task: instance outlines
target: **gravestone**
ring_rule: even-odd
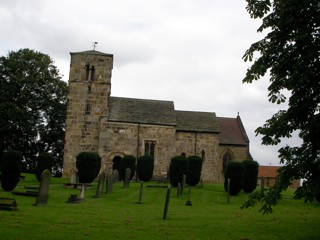
[[[167,189],[167,191],[165,203],[163,218],[163,220],[166,220],[168,211],[169,204],[170,198],[170,193],[171,189],[170,184]]]
[[[49,184],[50,186],[51,175],[50,171],[47,169],[42,172],[41,177],[40,186],[38,195],[36,199],[36,203],[33,205],[37,206],[46,205],[48,200]]]
[[[77,169],[73,169],[71,173],[71,176],[70,183],[78,183],[78,174]]]
[[[184,190],[186,183],[186,175],[183,175],[182,180],[181,188],[181,192],[180,195],[182,196],[184,194]]]
[[[113,173],[113,183],[115,183],[119,181],[119,174],[118,170],[114,170]]]
[[[111,174],[107,174],[107,178],[106,182],[107,180],[106,187],[106,192],[107,194],[111,194],[113,190],[113,175]]]
[[[185,205],[188,206],[192,206],[192,203],[190,199],[191,191],[190,186],[187,188],[189,188],[188,191],[188,200]]]
[[[130,179],[131,173],[131,169],[129,168],[128,167],[125,171],[124,187],[125,188],[129,188]]]
[[[15,200],[16,199],[10,198],[2,198],[1,196],[0,201],[0,209],[3,210],[18,210],[17,208],[17,204]]]
[[[82,201],[84,200],[85,192],[85,184],[82,184],[81,186],[79,198],[81,202]]]
[[[142,180],[140,187],[139,199],[138,204],[142,204],[142,200],[143,186],[143,182]]]
[[[98,177],[98,184],[97,188],[96,195],[97,198],[101,198],[103,195],[104,184],[105,182],[106,176],[104,171],[100,173]]]

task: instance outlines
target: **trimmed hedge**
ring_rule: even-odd
[[[194,186],[198,184],[200,181],[201,176],[202,166],[203,161],[201,157],[197,156],[189,156],[187,159],[187,164],[186,183],[190,186]]]
[[[37,164],[35,172],[35,175],[38,181],[41,181],[41,176],[43,171],[47,169],[52,173],[52,170],[54,158],[52,154],[50,153],[45,152],[41,152],[38,157],[37,160]]]
[[[125,178],[125,173],[127,168],[130,168],[131,170],[130,180],[132,179],[135,173],[135,166],[136,158],[132,155],[126,155],[120,160],[119,169],[119,174],[120,180],[124,180]]]
[[[182,184],[182,179],[184,174],[185,176],[187,172],[187,158],[183,156],[176,156],[172,158],[171,161],[169,169],[170,182],[172,186],[177,187],[179,183]]]
[[[246,160],[244,161],[243,162],[244,170],[243,189],[246,193],[250,193],[254,191],[256,189],[257,185],[258,176],[259,166],[258,162],[251,160]]]
[[[225,173],[225,177],[224,186],[226,193],[228,190],[228,178],[230,178],[230,195],[234,196],[238,194],[242,189],[244,173],[244,167],[242,162],[232,162],[227,165],[227,169]]]
[[[137,159],[137,169],[136,169],[138,177],[141,181],[148,181],[152,179],[154,166],[154,158],[151,156],[142,156]]]
[[[101,158],[98,153],[90,152],[81,152],[77,155],[76,160],[76,166],[78,170],[79,180],[80,183],[91,183],[97,176],[100,170],[101,166]]]
[[[5,191],[12,191],[17,185],[20,180],[21,170],[22,159],[23,159],[22,155],[19,151],[15,151],[11,150],[12,151],[5,152],[2,159],[1,164],[1,175],[0,179],[2,188]]]

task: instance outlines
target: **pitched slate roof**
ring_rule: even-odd
[[[111,56],[112,58],[113,54],[109,54],[101,52],[94,50],[87,50],[89,51],[76,52],[72,52],[69,54],[76,54],[91,55],[98,55]]]
[[[142,99],[127,98],[117,97],[110,97],[109,102],[109,121],[117,122],[138,123],[172,126],[176,126],[176,119],[174,107],[174,102],[170,101],[150,100]]]
[[[278,171],[280,167],[278,166],[259,166],[259,170],[258,177],[277,178],[275,177],[279,174]]]
[[[219,132],[219,128],[215,113],[205,112],[182,111],[181,111],[176,111],[177,126],[176,129],[178,131],[183,131],[200,132],[213,133],[217,133]]]
[[[241,120],[239,116],[237,118],[233,118],[217,117],[217,120],[219,124],[220,129],[219,140],[220,144],[235,145],[249,145],[249,140],[246,133]]]

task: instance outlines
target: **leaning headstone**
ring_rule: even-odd
[[[96,195],[97,198],[101,198],[103,196],[103,192],[105,180],[106,176],[105,177],[105,173],[104,171],[100,173],[98,177],[98,184],[97,188]]]
[[[142,180],[140,187],[139,199],[138,204],[142,204],[142,200],[143,186],[143,182]]]
[[[119,171],[118,170],[114,170],[113,173],[113,182],[115,183],[119,181]]]
[[[81,187],[79,198],[81,202],[82,201],[84,200],[85,187],[85,184],[82,184]]]
[[[181,195],[180,193],[181,197],[184,193],[184,189],[186,184],[186,175],[183,175],[182,179],[181,190]]]
[[[50,186],[51,175],[50,171],[46,169],[46,170],[43,171],[41,175],[41,180],[40,184],[39,193],[36,199],[36,203],[33,205],[37,206],[46,205],[48,200],[49,184]]]
[[[192,203],[190,199],[191,191],[190,187],[189,185],[188,194],[188,200],[185,205],[188,206],[192,206]]]
[[[76,168],[75,170],[74,168],[71,173],[71,176],[70,183],[78,183],[77,172]]]
[[[125,171],[124,187],[125,188],[129,188],[130,179],[131,173],[131,169],[129,168],[128,167]]]
[[[113,190],[113,175],[111,174],[107,174],[107,178],[106,182],[107,180],[106,187],[106,192],[107,194],[111,194]]]
[[[170,191],[171,189],[170,184],[167,189],[167,191],[165,203],[163,218],[163,220],[166,220],[168,211],[169,204],[170,198]]]
[[[181,185],[182,184],[178,183],[177,190],[177,197],[180,197],[181,193]]]

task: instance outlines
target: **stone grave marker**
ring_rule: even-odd
[[[189,185],[188,187],[188,200],[185,205],[188,206],[192,206],[192,203],[190,199],[191,191],[191,189]]]
[[[124,187],[125,188],[129,188],[130,179],[131,173],[131,169],[129,168],[128,167],[125,171]]]
[[[111,194],[113,190],[113,175],[111,174],[107,174],[107,178],[106,182],[107,180],[106,187],[106,192],[107,194]]]
[[[140,189],[139,198],[138,204],[142,204],[142,200],[143,188],[143,181],[141,181]]]
[[[96,195],[97,198],[101,198],[103,196],[104,182],[105,184],[106,175],[104,171],[100,173],[98,177],[98,184],[97,188]]]
[[[119,181],[119,171],[118,170],[114,170],[113,173],[113,183],[115,183]]]
[[[166,220],[169,206],[170,197],[170,193],[171,189],[170,184],[167,189],[167,191],[164,210],[163,216],[163,220]]]
[[[47,205],[49,188],[51,178],[51,174],[49,170],[47,169],[42,172],[41,177],[40,186],[38,195],[36,199],[36,203],[34,205],[36,206]]]
[[[17,208],[17,204],[15,199],[11,198],[2,198],[1,196],[0,201],[0,210],[18,210]]]
[[[85,192],[85,184],[82,184],[81,186],[79,198],[81,202],[82,201],[84,200]]]

